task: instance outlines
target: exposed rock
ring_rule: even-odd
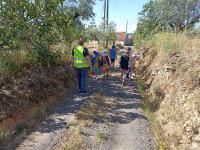
[[[143,77],[148,85],[151,97],[150,101],[153,108],[151,109],[154,111],[163,130],[167,145],[173,149],[180,150],[193,148],[198,150],[200,142],[199,136],[200,130],[200,66],[200,58],[200,53],[175,53],[171,55],[165,55],[161,53],[156,53],[154,49],[149,49],[144,58],[140,64],[140,71],[142,71],[142,76],[147,75],[147,72],[150,72],[149,76]]]

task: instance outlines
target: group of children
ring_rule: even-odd
[[[104,77],[107,76],[111,75],[109,74],[109,70],[111,65],[110,57],[108,55],[108,51],[104,50],[103,52],[98,52],[95,50],[94,50],[92,55],[91,56],[92,65],[92,69],[90,73],[90,76],[96,79],[97,79],[97,76],[101,74],[103,74]]]
[[[116,58],[116,56],[114,57],[110,56],[111,54],[111,50],[116,47],[114,47],[109,51],[105,49],[103,52],[98,52],[95,50],[94,49],[92,56],[91,54],[92,68],[93,66],[91,73],[90,71],[90,76],[96,79],[97,79],[97,76],[101,74],[105,77],[111,76],[110,75],[110,71],[109,73],[110,68],[114,68],[114,66],[115,60],[112,58]],[[121,73],[121,81],[123,85],[125,78],[133,78],[134,76],[135,66],[135,62],[138,58],[137,57],[132,51],[130,47],[127,47],[124,52],[120,58],[119,65],[120,65]],[[111,65],[112,64],[114,65]]]

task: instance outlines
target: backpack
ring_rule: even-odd
[[[99,56],[95,55],[93,55],[92,60],[92,65],[97,66],[98,66],[99,62]]]
[[[107,56],[103,56],[102,60],[103,58],[103,65],[108,65],[107,58]]]

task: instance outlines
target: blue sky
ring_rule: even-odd
[[[117,27],[117,31],[125,31],[126,29],[126,23],[128,19],[128,32],[134,32],[136,28],[138,16],[138,11],[139,13],[142,9],[143,5],[150,1],[151,0],[109,0],[109,5],[110,3],[109,10],[110,8],[109,17],[109,21],[113,21],[116,23]],[[103,13],[103,1],[101,1],[97,0],[97,2],[94,8],[95,15],[95,21],[97,25],[102,21]]]

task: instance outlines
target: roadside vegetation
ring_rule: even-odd
[[[116,38],[114,34],[116,26],[112,21],[103,33],[102,24],[98,27],[95,26],[93,20],[92,20],[94,16],[93,7],[97,0],[82,1],[84,0],[61,0],[39,1],[29,1],[25,0],[19,1],[12,1],[2,0],[0,3],[0,84],[0,144],[7,138],[11,138],[14,132],[21,133],[35,125],[35,120],[42,121],[48,113],[49,107],[57,101],[59,96],[65,95],[74,86],[74,72],[70,67],[66,67],[69,63],[72,48],[76,43],[75,41],[82,38],[88,41],[95,39],[101,44],[104,44],[100,41],[103,40],[108,39],[111,44]]]
[[[2,0],[0,3],[0,82],[0,143],[5,143],[4,139],[12,137],[16,133],[21,133],[28,129],[35,124],[35,120],[42,121],[48,112],[48,107],[57,100],[53,98],[64,95],[68,91],[69,93],[69,87],[73,87],[72,79],[73,73],[69,70],[72,74],[71,76],[64,71],[71,52],[71,48],[73,41],[85,36],[86,29],[83,22],[87,20],[88,21],[94,16],[93,7],[95,0],[87,1],[56,0],[44,1],[29,1],[25,0],[19,1],[12,1]]]
[[[65,48],[70,48],[72,41],[82,36],[79,30],[84,30],[84,26],[81,21],[87,20],[93,16],[93,10],[94,0],[89,3],[82,1],[56,1],[52,0],[48,2],[42,1],[35,2],[33,1],[24,1],[16,2],[18,1],[1,1],[0,10],[0,21],[1,19],[0,28],[1,37],[0,40],[0,49],[1,47],[0,56],[0,75],[9,75],[15,73],[19,71],[25,67],[32,65],[53,65],[58,63],[63,53]],[[61,44],[64,44],[60,47],[57,47]],[[63,45],[67,45],[64,48]]]
[[[198,25],[200,21],[200,5],[199,1],[193,0],[185,0],[181,1],[177,0],[172,1],[162,0],[157,1],[151,1],[145,5],[141,12],[137,30],[136,31],[135,35],[136,48],[141,48],[141,52],[144,58],[138,65],[138,72],[140,76],[141,85],[141,89],[143,97],[143,106],[147,116],[151,120],[153,120],[152,125],[155,135],[158,139],[158,144],[160,144],[162,149],[175,149],[179,150],[186,149],[197,149],[200,147],[199,138],[200,140],[199,111],[200,71],[199,69],[200,61],[200,53],[199,49],[200,45],[200,31]]]

